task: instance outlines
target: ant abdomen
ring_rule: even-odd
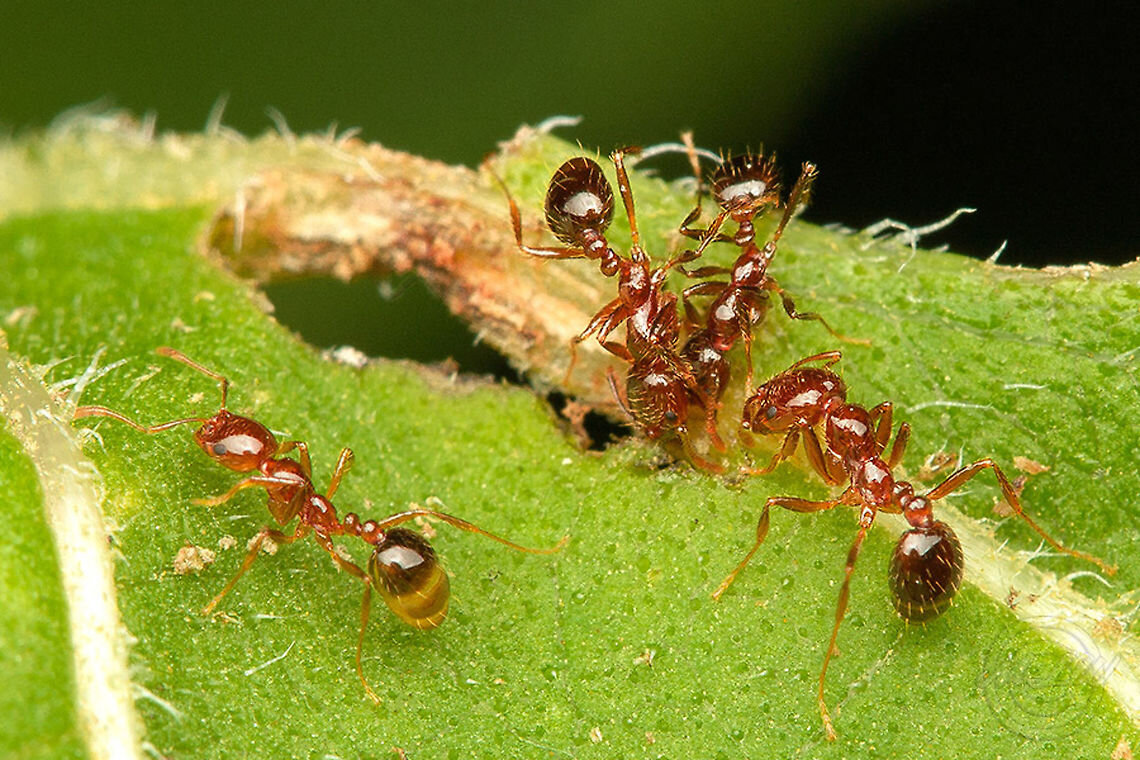
[[[754,212],[765,203],[775,206],[779,205],[780,181],[779,171],[771,157],[746,152],[740,155],[728,158],[717,168],[712,177],[712,192],[719,206],[726,210],[736,206],[748,206]]]
[[[908,530],[901,535],[890,562],[889,579],[895,610],[906,620],[919,622],[936,618],[948,608],[960,587],[963,573],[963,555],[960,543],[955,533],[945,522],[933,521],[929,525]]]
[[[446,617],[449,604],[449,580],[429,542],[416,532],[400,528],[393,528],[387,532],[368,560],[367,569],[373,585],[393,612],[406,623],[420,630],[432,629],[440,625]]]
[[[656,439],[666,432],[684,427],[688,413],[688,390],[672,365],[665,357],[651,357],[636,362],[630,369],[627,376],[626,390],[630,410],[637,423],[641,426],[649,438]]]
[[[545,211],[547,223],[554,235],[565,243],[584,246],[591,241],[583,239],[591,233],[599,235],[611,224],[614,208],[613,191],[600,166],[590,158],[576,157],[563,162],[551,179],[545,201]]]

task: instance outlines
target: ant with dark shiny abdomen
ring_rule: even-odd
[[[747,376],[746,391],[751,394],[753,375],[751,346],[753,327],[763,320],[770,306],[770,294],[779,296],[786,314],[792,319],[818,321],[834,336],[847,342],[866,343],[839,335],[818,313],[797,311],[793,300],[767,271],[786,227],[799,208],[806,203],[818,173],[814,164],[804,163],[799,176],[783,206],[783,213],[771,237],[762,248],[757,246],[754,219],[770,210],[781,208],[780,174],[772,156],[747,152],[738,156],[725,158],[711,175],[712,193],[721,211],[707,229],[696,229],[690,226],[701,214],[700,201],[680,225],[680,233],[695,240],[732,243],[742,250],[732,267],[708,266],[684,271],[687,276],[699,278],[728,274],[729,279],[702,282],[686,288],[682,294],[688,319],[694,324],[702,323],[689,303],[694,296],[713,296],[703,327],[692,335],[696,343],[691,349],[687,343],[681,353],[691,361],[700,384],[724,392],[716,379],[726,371],[713,355],[728,353],[739,338],[744,340]],[[735,235],[722,234],[719,229],[726,216],[738,223]]]
[[[566,247],[530,247],[522,241],[521,213],[507,191],[513,230],[519,250],[537,257],[557,259],[582,258],[598,260],[604,276],[618,275],[618,296],[600,309],[582,332],[571,340],[571,356],[566,377],[573,373],[577,345],[593,335],[606,350],[630,364],[624,395],[610,369],[608,378],[619,404],[652,439],[668,431],[676,434],[693,463],[718,473],[722,468],[700,457],[692,448],[686,425],[690,397],[706,409],[707,428],[714,447],[725,449],[715,427],[715,406],[708,401],[685,361],[678,354],[679,327],[675,295],[662,290],[669,270],[698,257],[717,233],[714,228],[695,251],[687,251],[654,270],[641,242],[630,185],[623,158],[636,149],[626,149],[613,152],[618,185],[630,226],[631,248],[629,258],[622,257],[609,245],[605,233],[613,217],[613,191],[600,166],[589,158],[577,157],[564,162],[551,177],[545,201],[545,215],[550,230]],[[625,322],[628,331],[625,345],[608,339],[610,334]]]
[[[890,583],[895,609],[905,620],[926,621],[946,611],[961,583],[964,559],[958,539],[950,526],[933,518],[933,503],[951,494],[985,469],[993,470],[1007,505],[1055,550],[1097,564],[1105,573],[1115,574],[1115,568],[1089,554],[1068,548],[1050,536],[1024,511],[1018,493],[999,466],[991,458],[981,459],[956,471],[926,493],[918,496],[909,482],[893,478],[892,472],[902,459],[909,437],[909,425],[901,424],[885,461],[882,457],[892,432],[892,406],[888,401],[869,410],[846,402],[846,386],[830,367],[842,358],[839,351],[833,351],[805,358],[762,385],[744,405],[742,427],[763,435],[784,435],[783,442],[768,466],[757,472],[768,472],[793,454],[801,437],[810,466],[830,485],[849,484],[837,498],[814,502],[796,497],[772,497],[767,500],[757,525],[756,541],[744,558],[712,595],[719,599],[761,546],[768,533],[770,509],[775,506],[802,513],[824,512],[841,504],[860,508],[858,532],[848,553],[832,631],[819,679],[818,704],[828,740],[836,737],[824,696],[825,678],[848,602],[851,576],[867,532],[879,511],[904,515],[911,528],[901,536],[891,557]],[[823,446],[815,431],[823,427]],[[820,360],[822,367],[804,366]]]
[[[374,585],[388,606],[403,622],[422,630],[435,628],[445,620],[450,598],[448,578],[429,542],[419,534],[397,526],[421,516],[434,518],[465,531],[485,536],[518,551],[537,554],[557,553],[566,543],[567,537],[550,550],[523,547],[455,516],[419,507],[378,520],[364,520],[350,511],[341,522],[331,500],[355,458],[351,449],[343,448],[325,494],[318,493],[313,485],[308,447],[304,442],[291,440],[279,444],[272,432],[261,423],[226,410],[229,380],[170,347],[160,347],[156,353],[173,359],[219,382],[221,391],[220,409],[210,417],[189,417],[146,427],[104,406],[84,406],[76,408],[73,418],[104,417],[120,421],[143,433],[154,434],[183,424],[201,423],[194,435],[196,443],[211,459],[236,472],[255,472],[220,496],[192,500],[199,505],[220,505],[248,487],[264,487],[268,495],[268,510],[282,528],[297,517],[298,525],[291,534],[265,527],[250,541],[248,551],[237,573],[202,610],[208,616],[254,563],[265,540],[288,545],[311,534],[338,566],[365,584],[356,654],[357,673],[366,693],[376,704],[381,701],[366,680],[362,668],[363,638],[370,614],[372,589]],[[356,536],[374,547],[365,570],[337,553],[331,538],[338,535]],[[300,451],[300,461],[281,456],[293,450]]]

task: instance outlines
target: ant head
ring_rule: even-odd
[[[207,456],[227,468],[237,472],[248,472],[256,469],[266,460],[275,455],[278,442],[269,430],[254,420],[233,414],[223,409],[213,417],[206,420],[194,434],[195,441]]]
[[[589,258],[596,258],[602,255],[605,245],[603,234],[612,221],[614,209],[613,191],[600,166],[590,158],[576,157],[567,161],[560,166],[551,179],[545,201],[546,222],[554,235],[564,242],[573,245],[581,245]]]
[[[732,213],[734,217],[752,218],[766,206],[779,206],[780,179],[778,170],[772,157],[746,152],[738,156],[726,158],[714,172],[711,179],[713,197],[721,208]]]
[[[638,424],[650,439],[656,439],[668,431],[675,431],[682,436],[686,433],[685,426],[688,414],[688,392],[683,381],[667,361],[653,354],[648,354],[645,359],[635,362],[627,376],[627,395],[632,414]]]
[[[961,585],[963,570],[963,556],[960,543],[953,530],[943,522],[931,521],[927,525],[904,532],[898,541],[890,562],[889,579],[894,606],[899,615],[910,621],[925,621],[938,616],[948,608]]]
[[[386,533],[376,546],[367,563],[367,570],[373,585],[379,592],[390,609],[402,620],[412,626],[421,629],[435,628],[445,619],[449,604],[449,580],[429,542],[419,534],[402,528],[394,528]]]

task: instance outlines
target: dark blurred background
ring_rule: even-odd
[[[985,258],[1005,242],[1004,264],[1124,263],[1140,255],[1135,208],[1140,197],[1135,144],[1140,129],[1137,35],[1123,5],[1026,4],[905,2],[901,0],[697,3],[679,0],[653,3],[413,3],[157,4],[140,0],[60,6],[9,0],[0,19],[0,128],[14,133],[44,125],[70,106],[99,99],[137,113],[156,112],[159,130],[199,130],[218,97],[228,95],[225,124],[252,135],[270,128],[266,107],[277,107],[295,131],[359,125],[364,138],[437,159],[473,165],[518,127],[557,114],[581,115],[581,127],[563,133],[592,148],[674,141],[682,129],[694,129],[699,144],[717,150],[764,146],[779,152],[786,167],[811,159],[822,169],[809,219],[860,228],[887,216],[917,226],[941,219],[962,205],[979,209],[924,242]],[[323,285],[275,295],[276,302],[324,300]],[[399,282],[387,291],[418,299],[416,283]],[[682,161],[662,171],[685,172]],[[309,336],[317,342],[356,342]]]

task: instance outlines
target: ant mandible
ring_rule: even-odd
[[[889,401],[870,410],[846,402],[846,386],[830,368],[842,357],[837,350],[805,358],[762,385],[744,405],[742,427],[758,434],[784,434],[783,442],[767,467],[757,472],[768,472],[793,454],[801,437],[811,467],[830,485],[849,484],[837,498],[814,502],[796,497],[770,497],[758,521],[755,544],[712,595],[719,599],[758,550],[768,534],[770,509],[775,506],[802,513],[824,512],[841,504],[860,508],[858,531],[848,553],[834,623],[819,678],[818,705],[828,740],[837,738],[824,697],[825,678],[848,603],[851,576],[867,532],[879,511],[904,515],[911,528],[902,534],[892,555],[889,576],[894,606],[899,615],[909,621],[926,621],[945,612],[962,583],[963,557],[960,543],[950,526],[933,518],[933,503],[956,491],[985,469],[993,470],[1005,500],[1012,510],[1057,551],[1097,564],[1106,574],[1114,574],[1116,568],[1089,554],[1068,548],[1050,536],[1024,511],[1018,493],[1000,467],[990,458],[981,459],[954,472],[926,493],[917,496],[910,482],[894,479],[892,472],[902,459],[909,438],[910,426],[901,424],[885,461],[882,457],[892,432],[893,407]],[[815,429],[824,427],[824,446],[820,442]],[[804,366],[819,361],[823,367]]]
[[[628,148],[611,153],[631,233],[630,258],[621,257],[608,243],[605,233],[613,218],[613,191],[600,166],[588,157],[577,157],[564,162],[552,176],[545,200],[546,221],[552,232],[566,247],[534,247],[523,243],[520,211],[505,187],[517,246],[525,253],[544,258],[583,258],[599,260],[602,274],[619,277],[618,296],[600,309],[582,332],[570,341],[571,357],[566,375],[568,381],[576,361],[576,346],[593,335],[606,350],[631,364],[623,395],[611,368],[606,373],[619,404],[650,438],[657,438],[667,430],[676,433],[693,463],[718,473],[722,468],[697,455],[690,444],[686,424],[690,397],[706,409],[706,425],[712,444],[723,451],[725,447],[715,428],[715,405],[707,400],[686,362],[676,353],[679,334],[675,294],[665,293],[662,286],[671,268],[699,257],[719,229],[713,228],[695,251],[687,251],[654,270],[641,242],[630,184],[623,158],[638,149]],[[626,344],[608,340],[611,333],[624,322],[627,326]]]
[[[271,431],[256,420],[231,413],[227,408],[229,380],[170,347],[159,347],[157,353],[180,362],[219,382],[221,393],[220,409],[210,417],[191,417],[149,426],[141,425],[122,414],[103,406],[78,406],[72,418],[102,417],[114,419],[148,435],[185,424],[201,423],[193,439],[212,460],[236,472],[259,472],[241,481],[220,496],[192,500],[196,505],[221,505],[245,488],[264,487],[268,496],[268,510],[282,528],[297,517],[299,525],[289,534],[264,526],[252,541],[238,572],[200,612],[210,614],[255,561],[265,540],[288,545],[311,534],[338,566],[365,584],[356,654],[357,674],[368,696],[379,705],[380,699],[364,677],[362,662],[363,639],[370,614],[372,586],[377,588],[388,607],[404,622],[420,630],[434,629],[444,621],[450,601],[449,580],[429,542],[419,534],[397,526],[419,517],[431,517],[465,531],[484,536],[523,553],[548,554],[561,550],[568,537],[549,550],[521,546],[457,517],[431,509],[415,508],[379,520],[364,520],[350,511],[341,522],[331,500],[355,458],[351,449],[343,448],[326,492],[320,495],[312,484],[310,458],[306,443],[292,440],[279,444]],[[331,538],[338,535],[356,536],[374,547],[365,570],[337,554]],[[280,456],[295,449],[300,453],[300,461]]]

